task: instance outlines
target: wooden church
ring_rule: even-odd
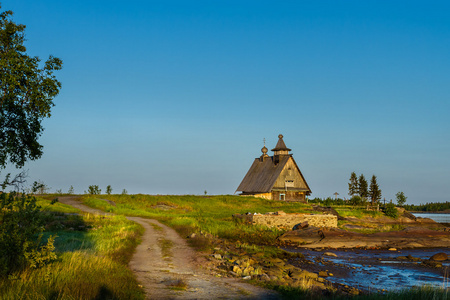
[[[280,133],[278,142],[275,148],[270,151],[274,152],[273,157],[267,154],[268,150],[265,146],[261,149],[262,155],[254,160],[252,165],[237,189],[236,192],[241,192],[241,195],[250,195],[272,200],[301,201],[306,202],[305,195],[310,195],[311,191],[292,155],[288,152],[292,150],[287,148],[283,140],[283,136]]]

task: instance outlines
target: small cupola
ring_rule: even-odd
[[[289,155],[289,151],[291,151],[291,149],[287,148],[283,140],[283,135],[281,134],[280,133],[278,137],[279,139],[275,148],[270,151],[273,151],[275,156],[282,155]]]
[[[264,141],[264,145],[262,149],[261,148],[262,155],[260,156],[260,160],[263,161],[265,161],[263,160],[267,158],[270,156],[266,153],[268,152],[268,148],[265,145],[265,138]]]

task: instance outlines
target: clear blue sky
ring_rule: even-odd
[[[233,194],[266,140],[269,150],[275,146],[278,134],[282,133],[313,193],[311,197],[329,197],[335,192],[347,198],[349,173],[364,174],[367,179],[376,174],[384,199],[394,199],[395,192],[404,191],[410,204],[449,200],[450,158],[450,1],[118,1],[0,0],[3,10],[13,10],[15,21],[26,25],[28,53],[46,59],[50,53],[64,60],[64,69],[57,74],[64,87],[56,99],[52,117],[43,123],[46,129],[40,140],[45,147],[42,159],[28,164],[30,180],[42,180],[54,190],[67,191],[72,184],[78,194],[94,183],[104,190],[109,183],[118,194],[125,188],[129,193],[174,194]]]

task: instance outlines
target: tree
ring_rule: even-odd
[[[15,24],[11,19],[12,11],[0,12],[0,170],[5,168],[9,162],[17,168],[22,168],[27,160],[35,160],[42,156],[42,146],[37,142],[43,131],[42,122],[44,118],[50,117],[53,105],[53,99],[59,92],[61,85],[54,75],[54,71],[62,69],[62,61],[51,55],[41,68],[39,58],[28,56],[24,45],[25,37],[25,25]],[[0,193],[0,276],[6,276],[15,270],[26,266],[37,267],[56,258],[54,253],[53,238],[49,238],[45,246],[40,248],[39,239],[35,237],[43,231],[43,220],[40,207],[36,203],[36,198],[23,192],[19,193],[17,187],[22,185],[24,176],[23,171],[10,182],[10,174],[6,174],[6,178],[1,186],[3,190],[8,186],[16,187],[16,191],[8,193]],[[32,193],[36,193],[38,186],[46,185],[37,182],[33,189]]]
[[[352,172],[350,178],[350,182],[348,183],[349,189],[349,195],[352,197],[356,195],[358,195],[359,187],[358,180],[357,176],[355,172]]]
[[[109,196],[112,192],[112,190],[111,185],[108,185],[106,188],[106,192]]]
[[[58,58],[52,56],[40,67],[40,58],[26,55],[25,38],[25,25],[15,24],[11,19],[12,11],[5,11],[0,13],[0,140],[0,169],[4,168],[9,161],[18,168],[23,167],[27,160],[33,160],[41,158],[43,146],[37,142],[44,129],[41,124],[42,120],[51,116],[51,109],[54,105],[53,99],[59,92],[61,84],[55,77],[53,72],[62,68],[62,61]]]
[[[371,179],[369,191],[369,196],[371,200],[371,204],[374,205],[378,203],[381,198],[381,191],[377,183],[377,179],[375,175],[373,175]]]
[[[396,193],[397,204],[400,206],[403,206],[406,202],[407,198],[401,190],[400,192]]]
[[[101,190],[98,185],[90,185],[88,188],[88,193],[91,195],[97,195],[101,194]]]
[[[361,174],[359,178],[359,185],[358,192],[360,197],[363,198],[367,198],[368,196],[368,184],[363,174]]]
[[[71,185],[67,193],[70,194],[68,195],[74,194],[74,189],[72,185]]]

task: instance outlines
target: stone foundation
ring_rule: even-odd
[[[337,216],[328,214],[324,215],[318,214],[298,214],[294,213],[290,214],[287,214],[283,212],[276,212],[278,213],[256,214],[238,215],[234,215],[234,217],[240,218],[254,225],[261,225],[269,227],[275,227],[281,229],[292,229],[296,224],[307,222],[309,226],[320,227],[337,228]]]

